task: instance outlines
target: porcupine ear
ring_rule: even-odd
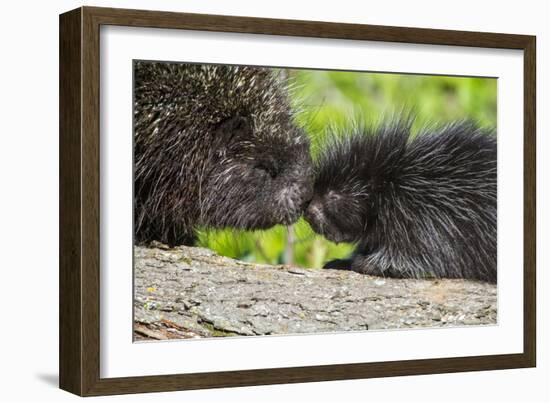
[[[221,123],[216,130],[215,135],[211,149],[214,150],[214,157],[217,159],[223,159],[227,151],[236,143],[241,139],[246,139],[252,137],[252,123],[250,119],[239,115],[237,115],[226,120]]]
[[[237,115],[228,119],[224,121],[218,126],[217,131],[217,141],[221,141],[225,145],[231,144],[235,140],[242,138],[249,138],[252,133],[252,124],[251,119],[241,116]]]

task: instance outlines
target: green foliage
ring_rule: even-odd
[[[337,132],[342,132],[358,124],[371,125],[404,111],[412,110],[416,117],[414,129],[426,124],[442,123],[458,119],[472,119],[485,126],[496,126],[497,79],[354,72],[298,70],[287,70],[286,74],[292,86],[292,101],[297,110],[296,120],[307,132],[311,139],[313,155],[324,143],[328,132],[333,129]],[[306,267],[320,267],[328,260],[347,257],[354,248],[348,244],[334,244],[314,233],[302,218],[293,228],[295,242],[287,246],[288,231],[286,227],[279,226],[266,231],[249,232],[230,230],[214,230],[202,231],[199,236],[198,245],[207,247],[223,255],[243,260],[271,264],[285,263],[285,247],[293,248],[294,263]]]
[[[289,229],[283,226],[277,226],[269,230],[263,231],[242,231],[230,229],[218,230],[204,230],[199,232],[198,245],[207,247],[222,255],[246,261],[270,264],[284,264],[289,262],[285,261],[285,250],[287,243]],[[321,267],[326,261],[339,257],[343,258],[352,252],[354,246],[347,244],[335,244],[314,233],[305,220],[301,219],[291,229],[294,233],[294,241],[292,245],[294,257],[294,263],[304,267]]]

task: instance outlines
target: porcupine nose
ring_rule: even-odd
[[[306,182],[302,184],[301,208],[301,209],[304,213],[310,204],[313,198],[313,187],[311,183],[310,182]]]
[[[318,205],[318,201],[313,199],[308,200],[307,205],[304,209],[304,217],[307,221],[311,223],[312,222],[317,221],[317,219],[320,214],[320,210]]]
[[[312,200],[314,195],[314,175],[311,166],[308,166],[302,179],[302,185],[303,191],[302,195],[303,201],[303,208],[304,210],[308,207]]]

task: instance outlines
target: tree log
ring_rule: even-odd
[[[184,246],[171,249],[161,244],[154,244],[148,247],[138,246],[134,247],[135,259],[134,338],[138,340],[209,337],[220,336],[241,336],[356,331],[385,329],[478,325],[495,325],[497,318],[497,290],[494,284],[462,280],[425,280],[397,279],[374,277],[349,271],[322,269],[306,269],[288,266],[272,266],[244,262],[220,256],[208,249]]]

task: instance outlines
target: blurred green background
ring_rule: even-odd
[[[301,70],[278,70],[282,75],[290,81],[292,105],[298,110],[296,117],[298,124],[304,127],[311,140],[313,157],[323,144],[329,131],[343,132],[354,124],[376,124],[385,118],[390,118],[401,111],[413,110],[416,117],[412,133],[422,125],[443,123],[458,119],[473,119],[483,126],[496,126],[497,79],[486,78],[454,77],[375,73]],[[332,243],[313,232],[302,218],[298,223],[290,228],[279,226],[266,231],[249,232],[230,230],[202,230],[199,234],[198,245],[207,247],[222,255],[247,261],[272,264],[293,264],[305,267],[321,267],[328,260],[347,257],[353,251],[353,245]]]

